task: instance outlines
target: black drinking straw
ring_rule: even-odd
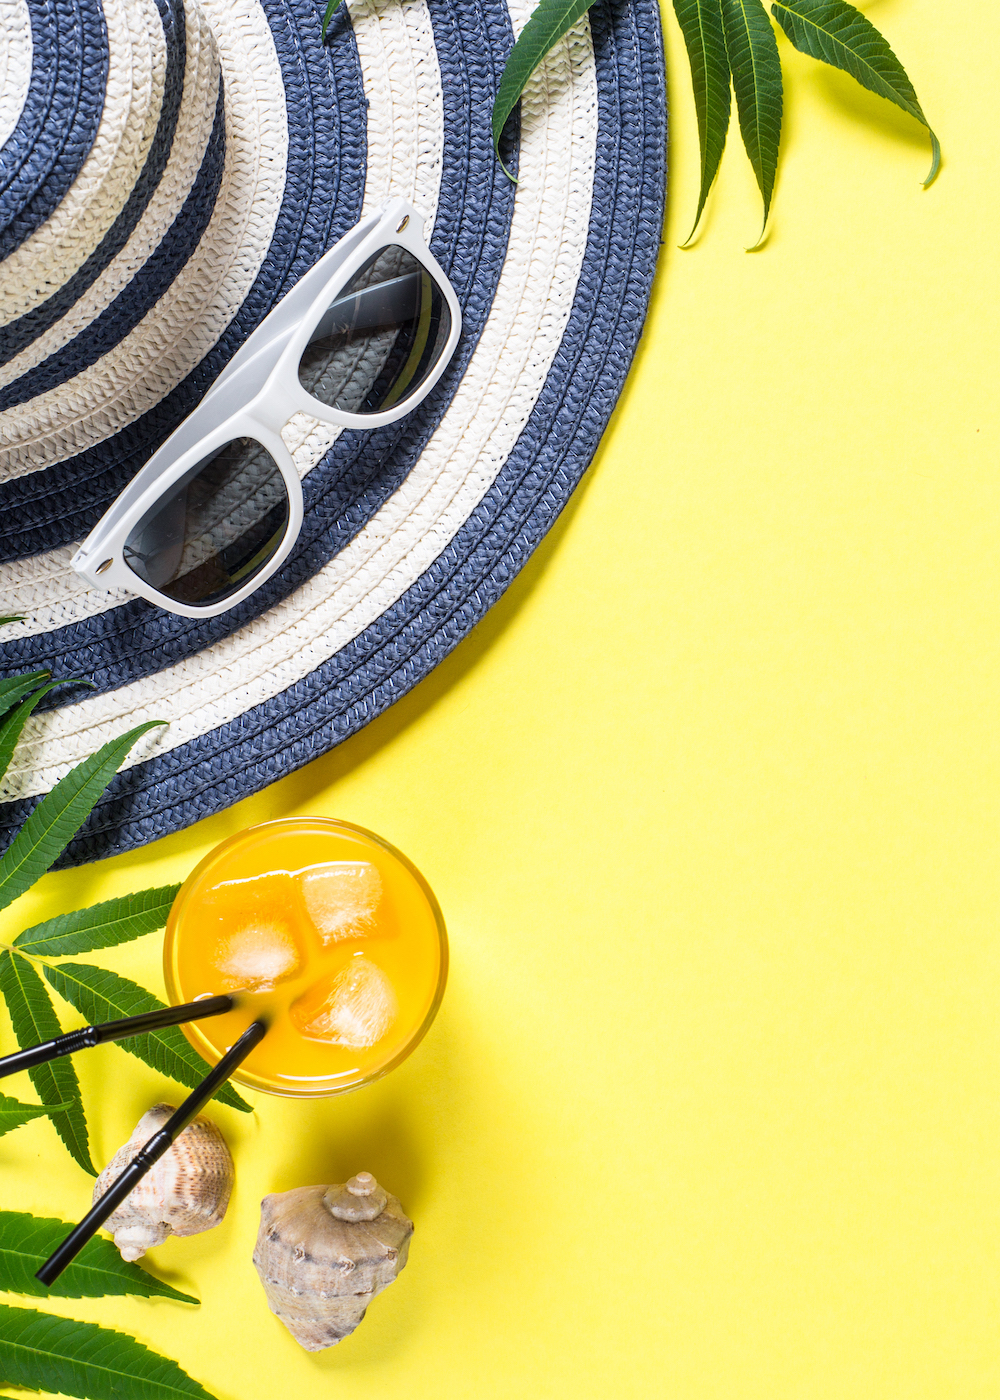
[[[37,1272],[36,1277],[47,1286],[51,1285],[105,1221],[197,1115],[240,1063],[260,1041],[266,1032],[265,1022],[257,1020],[247,1029],[158,1132],[154,1134],[84,1218],[57,1248]]]
[[[114,1041],[172,1025],[222,1014],[233,1009],[236,1004],[234,998],[226,995],[217,995],[178,1006],[169,1006],[135,1016],[81,1028],[40,1044],[0,1058],[0,1078],[108,1041]]]

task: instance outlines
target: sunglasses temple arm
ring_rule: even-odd
[[[176,1111],[160,1131],[154,1134],[84,1218],[57,1248],[34,1276],[49,1288],[95,1233],[168,1149],[266,1033],[266,1024],[257,1020],[246,1030],[214,1068]]]
[[[233,1009],[235,1002],[231,996],[219,995],[178,1006],[169,1006],[135,1016],[81,1028],[40,1044],[0,1058],[0,1078],[106,1042],[119,1040],[169,1026],[222,1014]]]

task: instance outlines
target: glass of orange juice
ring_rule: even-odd
[[[406,857],[377,835],[343,821],[305,816],[263,823],[234,835],[210,852],[183,883],[169,915],[164,944],[164,973],[171,1002],[181,1003],[222,992],[236,993],[233,1011],[183,1026],[184,1034],[204,1058],[214,1065],[252,1022],[263,1018],[269,1031],[232,1076],[243,1085],[286,1096],[322,1097],[353,1090],[386,1074],[410,1053],[431,1025],[443,994],[448,958],[446,930],[440,908],[426,881]]]

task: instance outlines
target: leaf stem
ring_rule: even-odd
[[[12,944],[0,941],[0,952],[9,952],[23,958],[32,963],[37,963],[46,966],[51,966],[55,965],[54,959],[47,955],[40,955],[33,953],[28,953],[23,949]]]

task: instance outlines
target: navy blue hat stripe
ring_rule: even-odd
[[[54,100],[46,104],[40,127],[25,160],[0,193],[0,258],[5,258],[45,221],[67,192],[94,142],[102,112],[108,65],[105,18],[99,0],[56,0],[55,5],[42,7],[30,0],[34,37],[36,14],[48,21],[54,10],[55,22],[61,26],[52,94]]]
[[[204,387],[209,385],[267,312],[361,216],[367,160],[366,128],[367,106],[357,49],[350,25],[338,30],[327,46],[322,43],[314,5],[308,0],[261,0],[272,29],[288,105],[295,110],[296,120],[290,121],[286,181],[283,203],[266,261],[232,324],[204,364],[209,368]]]
[[[55,294],[23,316],[4,327],[0,344],[0,365],[6,364],[36,339],[50,329],[92,285],[124,247],[146,209],[159,183],[169,156],[182,100],[186,58],[184,9],[181,0],[157,0],[163,24],[166,46],[163,103],[154,136],[142,170],[124,206],[105,236],[79,269]]]
[[[220,80],[214,125],[197,178],[174,222],[155,251],[123,291],[82,332],[34,368],[0,390],[0,412],[27,402],[32,398],[63,383],[96,362],[121,342],[163,295],[197,246],[212,214],[223,171],[225,152],[224,96]]]
[[[17,202],[6,199],[6,192],[28,160],[49,117],[59,71],[56,10],[51,0],[27,0],[32,36],[32,70],[26,98],[15,128],[0,151],[0,227],[5,227],[18,210]],[[78,40],[68,23],[66,32],[61,38],[72,51],[80,52]],[[65,124],[71,120],[71,113],[66,113]]]
[[[505,4],[491,3],[459,11],[450,0],[428,0],[441,73],[444,114],[444,141],[442,186],[430,247],[449,274],[463,307],[464,316],[492,303],[495,276],[484,283],[480,280],[487,269],[471,251],[482,245],[482,257],[489,265],[494,254],[485,252],[491,237],[469,236],[466,224],[498,221],[492,233],[502,233],[505,242],[512,212],[514,187],[496,168],[490,126],[481,119],[490,105],[514,36]]]

